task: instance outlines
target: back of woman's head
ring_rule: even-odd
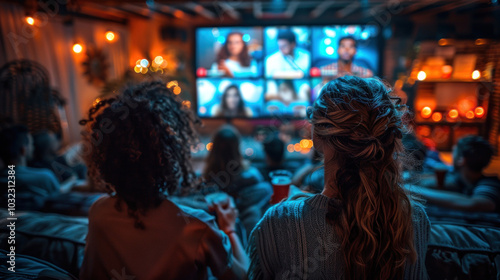
[[[332,199],[327,219],[332,221],[342,241],[342,249],[346,266],[346,279],[402,279],[405,262],[416,258],[414,247],[410,201],[400,186],[401,172],[401,163],[398,157],[402,152],[401,142],[403,126],[398,106],[393,104],[389,89],[379,80],[346,76],[330,82],[325,86],[309,114],[313,127],[313,137],[315,141],[315,147],[319,147],[325,157],[325,168],[331,163],[338,168],[332,171],[335,179],[334,183],[338,189],[338,199]]]
[[[230,179],[241,171],[242,163],[242,157],[240,151],[240,134],[235,127],[228,125],[224,125],[217,131],[212,140],[212,147],[207,159],[204,173],[205,179],[209,181],[220,175],[220,172],[225,172]],[[224,188],[228,186],[218,186]]]
[[[149,209],[158,206],[166,193],[173,193],[180,185],[185,189],[193,187],[195,179],[194,173],[190,164],[190,145],[195,143],[197,136],[193,125],[199,123],[190,110],[183,107],[178,97],[173,94],[162,82],[154,81],[130,86],[126,88],[116,97],[101,101],[97,105],[90,109],[88,120],[82,120],[81,124],[87,124],[88,128],[84,134],[85,148],[84,156],[91,176],[98,183],[105,185],[109,192],[116,192],[116,196],[127,203],[130,215],[136,218],[136,226],[140,225],[137,218],[137,210],[144,213]]]

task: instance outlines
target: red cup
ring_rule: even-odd
[[[292,175],[290,171],[284,170],[276,170],[269,173],[269,176],[271,180],[271,184],[273,188],[273,193],[270,204],[276,204],[280,202],[288,197],[290,187],[292,180]]]

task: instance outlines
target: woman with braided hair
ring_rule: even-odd
[[[206,279],[210,268],[211,273],[220,279],[241,279],[245,277],[248,261],[240,241],[234,230],[237,212],[230,200],[212,206],[217,214],[217,224],[214,218],[203,211],[177,205],[168,199],[168,195],[195,187],[196,180],[190,161],[190,146],[196,143],[195,125],[200,122],[163,83],[155,81],[128,87],[116,97],[100,102],[90,110],[88,119],[80,122],[88,127],[84,136],[84,157],[89,169],[89,177],[105,187],[111,195],[98,199],[89,210],[89,229],[80,279],[146,279]]]
[[[403,127],[399,105],[392,102],[398,98],[390,97],[390,92],[382,82],[376,79],[365,79],[352,76],[345,76],[330,82],[324,87],[308,116],[312,125],[314,147],[324,156],[324,173],[325,181],[323,193],[305,198],[286,201],[270,208],[251,234],[249,250],[251,261],[249,272],[249,279],[346,279],[350,280],[365,279],[426,279],[425,256],[429,232],[429,222],[421,205],[410,200],[401,186],[403,148],[401,142]]]

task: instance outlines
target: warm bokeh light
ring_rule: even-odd
[[[418,71],[417,79],[421,81],[425,80],[427,76],[425,72],[424,71],[420,71],[419,73]]]
[[[205,106],[201,106],[199,109],[199,111],[201,114],[205,114],[207,111],[206,107]]]
[[[287,151],[291,153],[292,152],[294,152],[294,145],[293,144],[289,144],[287,147]]]
[[[168,82],[166,86],[168,88],[170,88],[178,86],[178,82],[175,80]]]
[[[157,65],[161,65],[162,64],[164,59],[163,58],[162,56],[158,56],[156,57],[155,57],[154,61]]]
[[[73,48],[73,52],[77,53],[81,53],[83,49],[82,45],[81,45],[77,43],[78,44],[74,44],[72,50]]]
[[[173,89],[173,93],[176,95],[179,95],[181,92],[181,88],[179,86],[175,86]]]
[[[458,110],[454,109],[453,109],[449,111],[448,116],[452,119],[456,119],[458,116],[459,115]]]
[[[26,16],[26,22],[30,25],[34,25],[35,21],[33,17],[28,16],[27,18]]]
[[[467,119],[468,118],[469,119],[473,119],[475,116],[473,111],[467,111],[465,115]]]
[[[434,122],[438,122],[442,120],[442,113],[438,112],[434,112],[432,115],[432,119]]]
[[[476,70],[475,69],[472,73],[472,79],[476,80],[480,78],[481,76],[480,71]]]
[[[111,31],[109,31],[105,33],[105,36],[107,40],[111,42],[115,40],[115,34]]]
[[[182,101],[182,106],[189,109],[191,108],[191,102],[188,100],[184,100],[186,101]]]
[[[442,67],[442,78],[447,79],[451,77],[451,74],[453,70],[453,67],[449,65],[445,65],[443,66]]]
[[[475,44],[478,45],[483,45],[487,43],[487,40],[485,39],[479,38],[475,40]]]
[[[209,151],[211,151],[213,146],[213,144],[214,143],[210,142],[206,144],[206,149]]]
[[[97,103],[98,105],[101,100],[100,98],[96,98],[93,103],[93,107],[96,107],[97,105]]]
[[[298,143],[297,142],[294,146],[294,151],[299,152],[302,150],[301,145]]]
[[[146,67],[142,67],[141,72],[142,74],[146,74],[148,72],[148,68]]]
[[[134,67],[134,71],[137,73],[141,73],[142,69],[143,68],[139,65],[137,65]]]
[[[299,146],[303,149],[309,148],[308,147],[308,139],[302,139],[299,144],[301,145]]]
[[[432,109],[429,107],[424,107],[421,111],[421,116],[424,118],[428,118],[430,117],[432,113]]]
[[[444,46],[449,44],[448,40],[443,38],[439,40],[438,43],[440,46]]]
[[[473,111],[477,104],[476,102],[472,96],[470,96],[459,100],[458,105],[458,109],[460,114],[464,116],[467,111]]]
[[[485,112],[484,108],[479,106],[480,107],[476,107],[474,111],[476,117],[479,118],[483,117]]]

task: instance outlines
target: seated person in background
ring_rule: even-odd
[[[240,90],[237,85],[229,85],[224,91],[222,98],[221,104],[214,109],[216,117],[228,117],[232,118],[237,117],[252,117],[252,112],[249,108],[245,106],[245,103]]]
[[[20,125],[14,125],[2,128],[0,134],[0,156],[5,165],[0,173],[0,181],[2,186],[6,186],[8,181],[8,170],[15,170],[16,209],[21,210],[37,210],[42,207],[46,198],[52,195],[60,192],[60,185],[54,174],[48,169],[27,167],[27,162],[33,157],[33,140],[26,126]],[[7,188],[3,188],[2,194],[7,198]],[[13,169],[8,168],[13,165]]]
[[[225,42],[217,54],[217,64],[212,66],[213,69],[215,66],[224,73],[224,76],[231,77],[256,77],[258,73],[257,68],[257,63],[251,58],[247,44],[243,39],[243,34],[239,32],[233,32],[228,34]]]
[[[376,79],[363,79],[346,75],[327,84],[308,115],[313,127],[313,144],[324,157],[325,183],[322,193],[304,198],[282,202],[270,208],[251,234],[248,251],[251,258],[248,279],[426,279],[425,259],[430,228],[429,222],[422,206],[412,202],[400,185],[402,174],[400,158],[394,155],[403,151],[401,142],[403,126],[398,109],[392,104],[389,91],[382,82]]]
[[[49,131],[41,131],[33,135],[34,147],[34,157],[28,164],[33,167],[50,169],[56,176],[60,183],[77,178],[81,179],[85,178],[86,169],[85,166],[81,165],[70,166],[66,161],[64,156],[59,156],[58,151],[60,148],[60,142],[55,134]]]
[[[305,164],[300,168],[296,171],[292,179],[292,184],[300,187],[304,191],[311,193],[322,193],[324,186],[324,165],[322,157],[314,147],[313,150],[312,157],[309,162]]]
[[[353,75],[364,78],[373,76],[373,72],[369,69],[358,65],[353,62],[355,56],[357,51],[357,41],[351,36],[347,36],[342,38],[338,41],[338,59],[337,61],[321,67],[320,68],[322,75],[327,76],[333,76],[337,77],[347,75]]]
[[[261,174],[262,174],[266,181],[270,181],[269,174],[272,171],[282,169],[286,169],[283,162],[285,150],[285,143],[280,139],[279,139],[278,135],[274,133],[263,141],[263,149],[265,153],[265,165],[260,170]]]
[[[310,67],[310,53],[303,49],[297,47],[296,36],[292,30],[288,29],[279,29],[277,36],[278,51],[268,56],[265,63],[266,77],[271,78],[301,78],[307,75]]]
[[[219,189],[227,193],[237,199],[238,206],[238,193],[245,188],[256,184],[264,180],[260,172],[248,162],[243,160],[240,150],[240,135],[235,127],[228,125],[224,125],[217,131],[212,140],[213,145],[206,159],[203,176],[207,183],[212,183],[217,185]]]
[[[111,279],[119,275],[132,275],[137,279],[207,279],[208,267],[217,279],[241,279],[245,278],[248,261],[238,237],[235,233],[235,221],[237,212],[229,200],[214,205],[217,215],[218,228],[214,218],[203,211],[177,205],[168,200],[168,195],[180,188],[193,189],[196,180],[190,161],[191,155],[190,146],[195,144],[196,134],[194,126],[200,123],[192,113],[182,107],[178,98],[162,82],[147,82],[134,86],[130,86],[114,98],[102,101],[89,112],[89,120],[83,120],[81,124],[88,124],[85,142],[91,151],[85,155],[90,177],[105,186],[111,195],[100,199],[93,204],[89,213],[89,227],[84,258],[79,279]],[[92,140],[104,121],[113,125],[115,129],[108,133],[102,133],[100,144]],[[128,116],[124,117],[123,108],[127,108]]]
[[[500,213],[500,180],[496,177],[488,177],[483,174],[482,170],[489,165],[493,154],[493,148],[487,141],[478,136],[468,136],[459,140],[453,152],[454,175],[455,182],[462,193],[432,189],[412,187],[408,187],[409,190],[423,197],[428,203],[447,208],[475,212],[495,212]]]

